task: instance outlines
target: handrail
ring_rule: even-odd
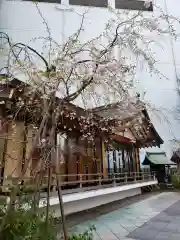
[[[113,184],[111,185],[116,186],[118,184],[124,184],[140,182],[147,181],[155,180],[156,179],[154,173],[150,172],[126,172],[122,173],[108,173],[105,177],[102,173],[90,174],[60,174],[57,176],[61,178],[61,185],[62,187],[73,188],[71,187],[81,188],[94,185],[99,186],[109,184]],[[18,182],[18,177],[7,177],[4,182],[3,187],[10,187],[14,185]],[[24,177],[23,181],[24,181],[26,186],[29,187],[35,187],[36,180],[32,177]],[[51,185],[53,189],[56,189],[56,175],[52,175]],[[42,183],[41,188],[45,188],[47,187],[47,183],[48,177],[44,176],[42,180]]]
[[[151,175],[155,173],[152,172],[122,172],[118,173],[107,173],[108,176],[124,175],[126,174],[130,176],[134,175],[132,174],[139,175]],[[83,173],[79,174],[59,174],[56,176],[64,177],[81,176],[100,176],[107,177],[102,173],[98,173],[90,174]],[[18,180],[19,178],[20,177],[16,177],[8,176],[4,178],[0,178],[2,181],[2,179],[5,180]],[[23,180],[32,179],[34,179],[34,177],[30,176],[32,177],[24,177]],[[53,174],[51,175],[54,177],[57,175]],[[47,176],[44,176],[44,178],[47,178]]]

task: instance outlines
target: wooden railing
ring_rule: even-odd
[[[154,173],[148,172],[133,172],[129,173],[125,172],[123,173],[110,173],[106,176],[102,176],[104,175],[100,173],[94,174],[77,174],[61,175],[57,176],[60,178],[61,186],[63,190],[74,189],[81,188],[79,189],[90,187],[100,188],[107,185],[114,186],[129,184],[148,181],[156,180]],[[12,177],[6,179],[3,184],[3,188],[7,188],[9,189],[14,185],[18,183],[18,178],[12,178]],[[24,184],[21,185],[25,185],[33,190],[34,189],[36,185],[37,179],[29,178],[24,178],[24,180],[23,178]],[[48,180],[47,176],[44,176],[42,180],[41,179],[40,188],[45,191],[46,191]],[[55,191],[57,189],[56,186],[56,176],[54,175],[53,174],[52,179],[50,184],[51,186],[51,191]]]
[[[96,183],[96,185],[101,185],[105,184],[112,183],[115,185],[119,183],[125,183],[141,181],[154,180],[155,178],[155,176],[153,174],[149,173],[143,173],[134,172],[130,173],[112,173],[105,177],[103,174],[90,174],[64,175],[60,175],[61,178],[73,177],[77,179],[76,180],[62,181],[61,185],[63,186],[75,184],[79,185],[79,187],[83,187],[83,185],[91,184],[92,183]]]

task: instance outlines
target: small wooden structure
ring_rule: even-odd
[[[146,152],[145,158],[142,164],[145,165],[149,165],[150,167],[151,172],[155,172],[158,180],[158,182],[163,184],[167,182],[167,178],[169,175],[169,167],[175,164],[170,160],[168,159],[165,152]]]

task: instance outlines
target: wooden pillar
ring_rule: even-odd
[[[135,160],[136,164],[136,171],[139,172],[140,170],[140,161],[139,148],[137,147],[135,148],[136,156],[136,162]]]
[[[80,172],[80,150],[78,152],[78,149],[80,149],[79,140],[79,136],[77,134],[76,139],[76,148],[75,152],[76,156],[76,172],[77,176],[76,177],[76,181],[80,180],[79,179],[79,176],[78,175]]]
[[[3,184],[4,176],[5,160],[6,153],[7,139],[7,133],[1,133],[0,136],[0,183]]]
[[[90,175],[88,175],[87,179],[90,180],[92,180],[92,176],[91,174],[94,172],[92,172],[93,160],[93,156],[94,158],[93,153],[93,143],[91,142],[87,142],[87,158],[86,173],[89,174],[90,174]]]
[[[65,172],[66,178],[65,176],[65,181],[68,182],[68,168],[69,154],[69,136],[67,132],[67,137],[65,141]]]
[[[121,162],[121,166],[122,168],[121,170],[124,174],[125,170],[125,162],[124,157],[125,159],[124,153],[124,149],[122,149],[122,153]]]
[[[8,122],[6,118],[6,112],[5,105],[0,105],[0,182],[1,186],[3,184],[4,176],[5,160],[6,149],[7,143],[8,124]]]
[[[78,143],[80,148],[79,161],[79,174],[82,174],[83,175],[82,178],[80,177],[82,180],[86,180],[84,176],[86,173],[85,171],[84,160],[86,153],[84,141],[86,140],[82,140],[80,137]]]
[[[24,141],[23,143],[24,137],[23,133],[24,129],[24,124],[25,123],[16,121],[17,122],[11,123],[9,123],[8,130],[7,138],[7,142],[5,158],[4,177],[19,177],[20,173],[22,169],[22,163],[23,151]],[[4,184],[7,184],[12,182],[10,179],[10,181],[6,179],[5,181],[4,179]]]
[[[64,182],[66,179],[66,177],[60,175],[65,175],[66,173],[66,160],[67,148],[66,144],[67,144],[66,136],[67,138],[66,134],[59,133],[57,134],[56,147],[56,163],[55,161],[56,172],[59,176],[60,173],[59,180],[60,182]]]
[[[25,157],[27,160],[27,156],[28,157],[32,147],[33,139],[33,127],[29,125],[27,128],[27,136],[26,151]],[[27,168],[26,172],[25,173],[25,177],[29,177],[31,176],[32,164],[32,158],[29,163],[27,162],[25,162],[25,168]]]
[[[93,159],[92,166],[92,172],[93,174],[97,174],[98,170],[97,161],[99,148],[98,143],[96,140],[95,138],[95,140],[92,144],[92,150],[93,154],[92,159]],[[93,179],[96,179],[97,176],[93,176]],[[102,158],[100,158],[101,160],[101,162],[100,162],[102,166]],[[101,165],[101,170],[103,169]]]
[[[113,150],[113,163],[114,173],[117,173],[117,163],[116,150]]]
[[[130,156],[131,166],[131,172],[134,172],[135,170],[134,157],[134,148],[132,148],[130,152]]]
[[[136,149],[133,145],[132,152],[132,172],[136,172],[137,171],[137,167],[136,164],[137,166],[136,162],[136,158],[137,152],[136,154]]]
[[[76,155],[74,154],[74,150],[76,147],[76,138],[72,136],[69,137],[68,146],[68,162],[67,166],[68,174],[68,181],[76,181]]]
[[[103,167],[103,176],[106,177],[107,175],[107,158],[106,154],[105,147],[103,140],[101,142],[102,159]]]

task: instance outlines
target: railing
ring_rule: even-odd
[[[69,181],[62,181],[61,185],[64,186],[75,184],[80,186],[78,187],[82,188],[84,186],[94,184],[101,186],[101,185],[112,184],[115,186],[118,184],[124,184],[142,181],[146,181],[155,180],[155,178],[154,174],[150,173],[134,172],[130,173],[112,173],[107,175],[109,176],[103,176],[103,174],[84,174],[72,175],[68,175],[68,177],[78,177],[78,179]],[[61,178],[63,178],[67,177],[67,175],[61,175]]]
[[[89,187],[93,188],[100,188],[104,186],[104,187],[108,185],[111,186],[116,186],[135,183],[149,181],[156,180],[154,173],[148,172],[133,172],[129,173],[125,172],[123,173],[110,173],[106,175],[108,176],[102,176],[104,175],[100,173],[94,174],[77,174],[61,175],[57,176],[61,179],[60,183],[63,190],[74,189],[80,189]],[[33,190],[37,184],[37,179],[35,179],[31,177],[32,178],[25,178],[23,179],[24,183],[22,185],[26,184],[25,185]],[[3,182],[3,188],[8,187],[9,188],[18,183],[18,178],[14,178],[13,177],[5,179],[7,180]],[[40,185],[41,190],[46,191],[48,183],[48,178],[49,177],[45,176],[44,176],[42,180],[41,178]],[[51,191],[55,191],[57,190],[56,181],[56,176],[54,175],[53,174],[52,179],[50,184],[51,186]]]

